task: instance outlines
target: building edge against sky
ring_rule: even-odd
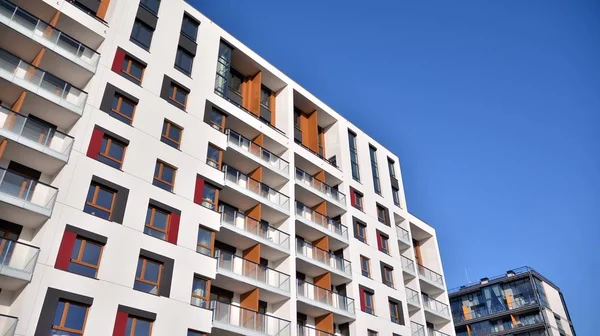
[[[479,282],[468,284],[449,290],[452,314],[457,336],[511,335],[520,336],[577,336],[563,295],[559,288],[549,280],[530,267],[522,267],[508,271],[504,274],[498,276],[482,278]]]
[[[334,335],[455,335],[435,230],[407,211],[398,157],[243,45],[183,0],[169,0],[168,6],[157,0],[0,0],[0,234],[0,334],[32,336],[67,333],[91,335]]]

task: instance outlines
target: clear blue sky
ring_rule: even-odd
[[[599,335],[598,323],[600,246],[600,0],[395,1],[358,1],[308,0],[301,1],[189,0],[203,13],[329,105],[400,156],[409,211],[436,227],[448,286],[453,287],[466,283],[465,267],[471,280],[502,273],[511,268],[530,265],[560,286],[563,291],[579,336]]]

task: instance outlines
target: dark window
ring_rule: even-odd
[[[175,180],[177,168],[169,165],[159,160],[158,159],[155,168],[153,183],[156,186],[168,191],[173,191]]]
[[[136,108],[136,103],[121,95],[117,93],[115,93],[110,113],[110,115],[123,122],[131,126],[133,120]]]
[[[188,329],[187,336],[208,336],[208,334],[203,332],[196,331]]]
[[[381,264],[382,270],[382,282],[389,287],[394,288],[393,273],[393,269],[388,266]]]
[[[149,205],[147,211],[146,219],[145,224],[144,233],[149,235],[163,240],[167,240],[168,229],[171,214],[169,211],[161,209],[153,205]]]
[[[356,136],[357,135],[350,131],[348,131],[348,135],[350,147],[351,162],[352,174],[353,179],[360,182],[360,175],[358,161],[357,147]]]
[[[49,335],[81,335],[83,334],[89,308],[90,307],[82,304],[65,300],[59,300],[55,312],[51,330]]]
[[[133,30],[132,29],[131,39],[139,45],[147,50],[150,48],[151,43],[154,30],[149,26],[141,21],[136,19],[134,23]]]
[[[243,79],[241,75],[236,72],[232,70],[231,72],[230,70],[230,79],[228,82],[229,89],[241,95],[241,90]]]
[[[161,137],[161,142],[165,143],[174,148],[179,149],[181,142],[181,138],[183,130],[182,128],[165,119],[163,125]]]
[[[175,68],[183,72],[188,75],[191,75],[192,68],[194,56],[180,47],[178,47],[176,57],[175,64]]]
[[[389,158],[388,159],[388,167],[390,176],[396,178],[395,170],[394,165],[394,161]]]
[[[111,189],[105,187],[95,182],[92,182],[88,190],[86,201],[84,208],[84,212],[88,213],[95,216],[108,220],[110,220],[114,209],[114,204],[117,197],[117,192]]]
[[[85,238],[78,236],[75,241],[68,268],[68,271],[82,275],[94,278],[96,277],[102,253],[103,247],[102,245]]]
[[[399,324],[403,325],[404,323],[402,313],[402,309],[398,303],[393,301],[389,301],[390,318],[393,323]]]
[[[97,160],[115,168],[120,169],[122,166],[127,145],[118,140],[115,139],[106,134],[104,134],[101,145]]]
[[[159,290],[161,277],[163,269],[163,264],[159,262],[140,256],[138,260],[135,282],[134,283],[134,289],[144,292],[156,295],[159,295]]]
[[[126,55],[121,70],[123,75],[134,81],[136,83],[141,84],[145,70],[145,66],[141,63]]]
[[[386,235],[378,231],[377,232],[378,240],[379,250],[387,254],[390,254],[389,245],[389,237]]]
[[[264,86],[261,86],[261,105],[262,105],[269,110],[270,110],[270,99],[272,92],[271,90]]]
[[[376,193],[381,195],[381,189],[379,175],[378,168],[376,152],[378,150],[372,146],[369,146],[370,152],[371,165],[373,178],[374,189]]]
[[[191,39],[191,40],[196,41],[199,24],[197,21],[191,18],[187,15],[184,15],[181,29],[181,33],[182,33]]]
[[[184,109],[186,108],[188,92],[172,82],[171,86],[171,90],[170,99],[175,103],[180,106]]]
[[[363,276],[371,278],[370,277],[370,260],[367,258],[361,255],[360,257],[361,267],[361,271]]]
[[[152,328],[153,321],[148,320],[129,315],[127,321],[125,332],[125,336],[150,336]]]
[[[379,335],[378,332],[371,330],[367,330],[368,334],[368,336],[377,336]]]
[[[351,202],[354,207],[362,211],[363,209],[363,195],[357,191],[355,190],[351,190],[351,198],[352,196]]]
[[[363,298],[365,306],[364,307],[364,312],[374,315],[375,314],[374,303],[374,293],[369,291],[363,290]]]
[[[193,280],[193,284],[191,296],[191,304],[198,307],[204,308],[208,308],[209,297],[210,289],[210,280],[196,276],[195,276]]]
[[[221,169],[222,159],[222,151],[218,148],[211,144],[209,144],[207,152],[207,156],[206,163],[210,166],[214,168],[219,170]]]
[[[384,224],[388,225],[387,221],[386,217],[387,219],[386,209],[379,205],[377,205],[377,215],[378,221]]]
[[[211,112],[210,119],[210,126],[222,132],[224,131],[225,126],[226,116],[222,113],[218,111],[213,109]]]
[[[198,231],[197,244],[197,252],[209,256],[213,256],[215,237],[215,232],[207,229],[201,226],[200,226]]]
[[[355,225],[354,229],[355,233],[355,238],[359,240],[364,243],[367,243],[367,227],[365,223],[357,221],[355,221]]]
[[[399,190],[393,187],[392,186],[392,191],[393,201],[395,205],[400,206]]]
[[[159,10],[160,4],[160,0],[140,0],[140,4],[144,6],[145,8],[149,10],[153,13],[157,15]]]
[[[204,184],[204,185],[202,197],[202,201],[201,205],[207,208],[212,210],[216,210],[218,203],[218,198],[219,190],[215,187],[207,183]]]

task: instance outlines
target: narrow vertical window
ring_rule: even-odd
[[[353,179],[360,182],[360,175],[358,161],[357,147],[356,138],[356,134],[348,130],[348,134],[350,150],[351,165],[352,175]]]
[[[374,190],[377,194],[381,195],[381,189],[379,175],[377,161],[377,156],[376,152],[377,150],[373,146],[369,146],[372,172],[374,188]]]
[[[197,244],[197,252],[209,256],[213,256],[214,250],[215,232],[207,229],[201,226],[200,226],[198,231]]]
[[[370,277],[370,260],[367,258],[361,255],[360,257],[361,267],[361,271],[363,276],[371,278]]]
[[[195,276],[193,282],[191,297],[191,304],[195,306],[207,309],[210,295],[210,280],[205,279],[197,276]]]

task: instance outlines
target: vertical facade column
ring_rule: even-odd
[[[250,76],[245,79],[242,85],[242,106],[248,110],[257,117],[260,116],[260,104],[261,88],[262,74],[259,70],[259,72],[253,76]]]

